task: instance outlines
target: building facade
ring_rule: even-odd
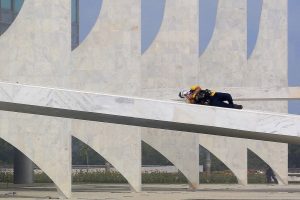
[[[150,47],[141,56],[141,0],[103,0],[101,11],[93,28],[87,38],[79,46],[79,1],[51,0],[52,1],[25,0],[17,19],[12,23],[21,5],[20,1],[11,1],[1,0],[1,30],[7,30],[0,37],[0,59],[1,67],[0,80],[6,82],[20,83],[50,87],[60,87],[79,90],[154,98],[155,99],[174,99],[180,89],[199,83],[209,89],[234,87],[243,90],[248,87],[257,88],[287,87],[287,0],[263,0],[259,34],[255,50],[251,57],[247,59],[247,0],[219,0],[214,34],[205,52],[199,58],[198,47],[199,30],[197,25],[199,18],[198,0],[166,0],[163,19],[159,32]],[[70,158],[71,140],[68,133],[87,144],[106,159],[126,178],[133,189],[137,191],[141,190],[141,141],[143,140],[160,152],[176,166],[187,178],[191,187],[196,188],[199,182],[199,143],[214,154],[230,168],[241,184],[247,184],[247,149],[251,149],[273,168],[281,184],[287,184],[287,144],[212,136],[125,126],[73,120],[64,120],[47,117],[34,118],[30,115],[1,112],[1,137],[17,147],[49,175],[62,193],[66,196],[70,196],[70,171],[58,177],[63,168],[71,169]],[[243,102],[245,108],[287,113],[287,101],[264,102]],[[35,141],[41,150],[50,146],[38,140],[44,135],[52,135],[47,140],[52,146],[47,154],[33,154],[34,148],[26,143],[31,144],[30,140]],[[25,143],[17,138],[21,134],[26,134],[27,138]],[[3,51],[10,48],[9,53]],[[58,153],[56,149],[64,149]]]

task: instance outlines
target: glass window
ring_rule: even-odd
[[[1,0],[1,8],[4,9],[11,9],[11,4],[12,6],[11,0]]]
[[[72,34],[72,39],[71,37],[72,42],[71,45],[72,49],[76,48],[79,44],[79,18],[78,20],[79,12],[78,14],[79,6],[79,0],[72,0],[71,3],[71,16]]]
[[[23,2],[23,0],[14,0],[14,12],[17,13],[19,12],[22,6]]]
[[[72,12],[72,23],[77,23],[78,21],[78,0],[72,0],[72,10],[71,8]]]

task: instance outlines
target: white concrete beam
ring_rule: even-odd
[[[0,110],[28,113],[52,116],[104,122],[129,125],[190,132],[236,137],[262,140],[282,142],[300,143],[300,117],[296,115],[292,115],[272,113],[256,111],[240,110],[185,104],[132,97],[118,96],[59,89],[14,84],[0,83]]]

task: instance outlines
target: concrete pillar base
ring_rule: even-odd
[[[17,149],[14,149],[14,184],[32,184],[33,182],[33,163],[30,159]]]

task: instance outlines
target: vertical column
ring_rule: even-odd
[[[17,18],[0,38],[0,80],[3,81],[16,83],[23,83],[48,87],[62,87],[65,80],[68,76],[68,67],[71,45],[71,34],[70,17],[71,1],[61,0],[42,1],[40,0],[25,0]],[[2,137],[20,150],[29,157],[49,176],[64,195],[68,197],[71,195],[71,159],[70,155],[71,149],[68,123],[70,121],[46,117],[42,117],[23,114],[0,112],[0,119],[5,121],[7,128],[2,124],[0,133]],[[26,157],[16,151],[15,164],[15,170],[16,174],[15,179],[15,183],[27,183],[32,182],[32,162]]]
[[[93,28],[87,37],[72,53],[70,66],[72,69],[69,81],[66,87],[84,90],[112,93],[120,95],[138,95],[140,86],[140,64],[139,60],[140,52],[140,0],[104,0],[102,4],[101,11]],[[139,128],[127,126],[72,120],[72,135],[78,138],[104,157],[108,161],[126,178],[133,190],[137,191],[141,191],[141,136]]]
[[[34,180],[33,179],[33,162],[19,150],[15,148],[14,151],[14,184],[32,184]]]

